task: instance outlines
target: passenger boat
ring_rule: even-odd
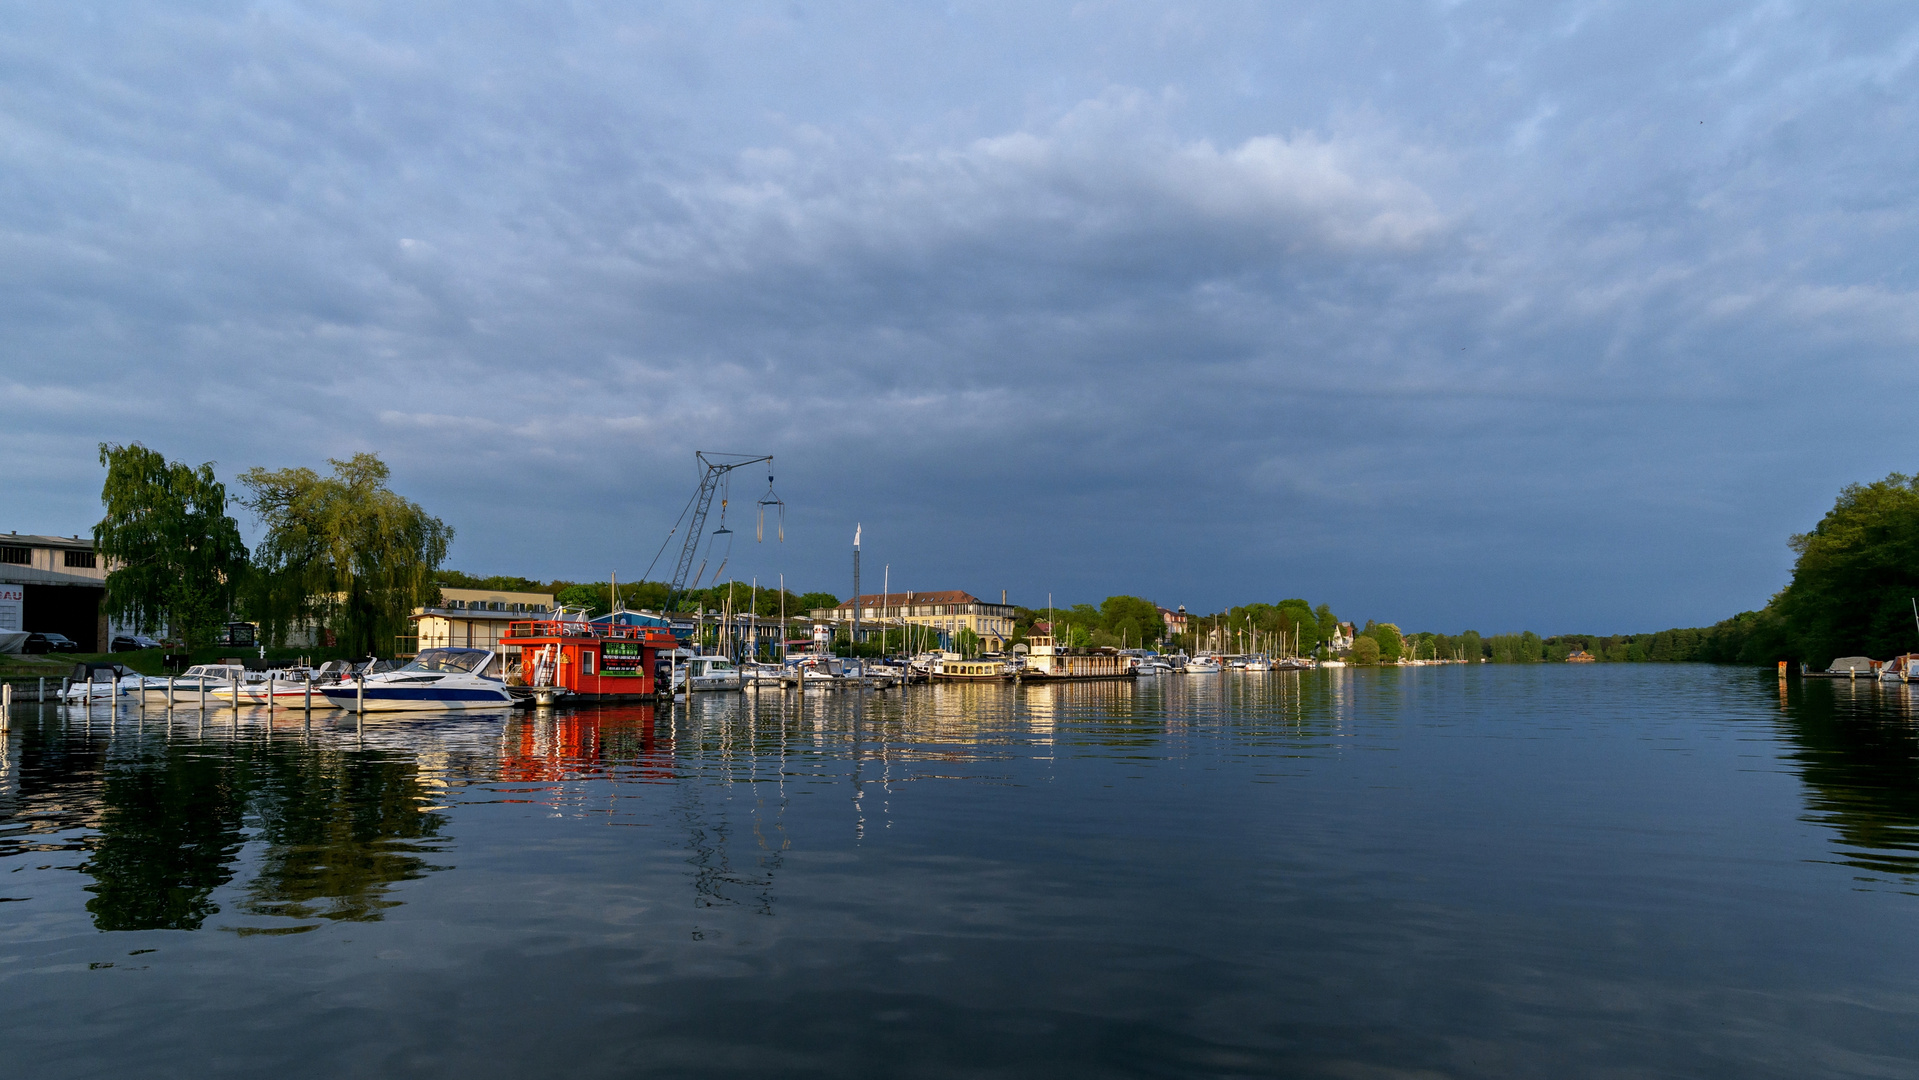
[[[1029,640],[1024,667],[1019,673],[1021,681],[1044,681],[1134,678],[1138,673],[1136,658],[1110,648],[1071,648],[1058,645],[1051,635],[1036,635]]]
[[[397,711],[481,709],[502,710],[511,708],[515,701],[502,678],[488,673],[496,658],[491,650],[447,647],[422,650],[412,661],[397,670],[366,675],[349,682],[327,686],[322,692],[335,706],[352,711]]]
[[[979,682],[984,681],[1006,681],[1013,678],[1012,668],[1003,660],[993,659],[966,660],[955,657],[951,659],[942,658],[932,671],[932,678],[939,681]]]
[[[659,617],[623,611],[589,621],[582,612],[563,609],[552,619],[512,621],[500,646],[509,659],[511,690],[538,703],[563,696],[589,701],[652,699],[667,665],[664,660],[678,645],[675,636]]]

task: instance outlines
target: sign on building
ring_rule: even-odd
[[[0,584],[0,631],[24,631],[23,619],[24,587],[19,585],[10,585]]]

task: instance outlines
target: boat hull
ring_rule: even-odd
[[[389,687],[369,685],[365,689],[363,707],[366,712],[479,710],[497,711],[513,708],[513,697],[505,688],[419,687]],[[329,688],[323,693],[334,706],[353,712],[362,711],[362,700],[358,688],[351,686],[339,689]]]

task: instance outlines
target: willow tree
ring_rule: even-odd
[[[192,646],[210,642],[231,611],[247,567],[247,552],[234,519],[227,514],[228,495],[208,462],[195,469],[136,443],[124,446],[101,443],[99,460],[108,469],[101,496],[107,514],[93,529],[94,546],[109,568],[104,605],[108,616],[150,633],[163,627]]]
[[[363,453],[344,461],[329,459],[334,474],[327,478],[310,469],[249,470],[241,478],[251,494],[241,501],[258,516],[267,533],[255,551],[254,609],[270,639],[281,642],[292,625],[316,625],[332,630],[339,643],[357,654],[390,651],[395,638],[405,631],[410,610],[428,602],[438,593],[432,576],[445,559],[453,529],[385,486],[391,472],[376,455]]]

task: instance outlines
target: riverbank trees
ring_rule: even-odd
[[[438,593],[432,576],[446,556],[455,530],[387,487],[390,470],[375,454],[363,453],[346,460],[329,460],[334,474],[325,477],[306,467],[271,471],[256,467],[241,475],[250,495],[240,500],[258,516],[267,533],[254,554],[249,608],[271,641],[282,641],[292,625],[319,625],[331,631],[342,646],[371,654],[388,652],[408,629],[411,609],[428,604]]]
[[[235,520],[227,514],[228,494],[208,462],[196,468],[166,460],[163,455],[138,443],[123,445],[99,445],[100,462],[108,469],[101,495],[106,514],[93,530],[95,549],[112,569],[106,580],[105,608],[108,616],[148,634],[164,629],[192,647],[212,641],[231,613],[248,568],[248,554]]]

